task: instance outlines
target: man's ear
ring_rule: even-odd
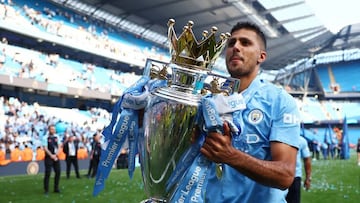
[[[264,51],[260,51],[260,52],[257,62],[259,64],[263,63],[266,59],[267,55],[268,54]]]
[[[264,51],[260,51],[260,52],[257,62],[259,63],[263,63],[266,59],[266,52]]]

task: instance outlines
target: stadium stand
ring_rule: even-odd
[[[338,88],[337,92],[341,91],[342,92],[359,92],[358,88],[360,85],[357,78],[358,74],[360,70],[359,65],[359,61],[355,60],[355,61],[335,63],[330,63],[325,66],[321,66],[317,68],[317,70],[320,80],[323,85],[324,92],[334,92],[334,88],[336,87]]]

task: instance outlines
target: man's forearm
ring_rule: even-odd
[[[283,190],[288,188],[291,184],[293,182],[295,167],[290,164],[285,163],[281,161],[273,161],[261,160],[253,157],[243,152],[236,150],[236,154],[232,160],[230,159],[225,162],[243,174],[247,176],[255,181],[267,186],[278,188]]]
[[[44,147],[45,152],[53,159],[55,159],[53,160],[57,159],[57,155],[56,154],[52,154],[48,148],[46,147]]]
[[[308,158],[304,158],[304,164],[306,179],[312,180],[311,179],[311,160],[309,156]]]
[[[45,152],[50,156],[53,155],[48,149],[47,147],[44,147]]]

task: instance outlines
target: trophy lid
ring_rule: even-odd
[[[217,27],[212,27],[210,33],[205,30],[202,37],[201,41],[197,40],[192,30],[193,25],[194,25],[193,21],[188,21],[188,24],[183,28],[183,32],[177,38],[174,28],[175,20],[171,18],[168,22],[168,38],[170,41],[169,46],[171,57],[171,62],[178,65],[182,65],[193,68],[198,69],[210,70],[215,61],[220,55],[226,44],[228,37],[230,37],[230,33],[220,33],[220,40],[216,42],[216,37],[215,35],[217,31]]]

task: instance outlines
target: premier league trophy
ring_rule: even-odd
[[[189,21],[178,38],[174,29],[175,20],[170,19],[168,25],[168,36],[170,44],[171,63],[165,63],[148,59],[142,78],[124,92],[122,96],[114,106],[111,123],[103,130],[104,140],[93,193],[95,196],[104,189],[106,180],[123,145],[127,143],[129,149],[128,170],[131,178],[135,169],[135,155],[139,153],[140,162],[145,190],[150,199],[143,201],[148,203],[155,202],[197,202],[203,196],[206,183],[206,175],[209,167],[216,167],[216,175],[221,179],[222,171],[222,165],[211,163],[200,154],[200,149],[208,131],[221,130],[224,116],[240,104],[238,97],[224,96],[225,95],[235,95],[240,83],[238,79],[223,77],[212,73],[212,66],[224,48],[229,34],[221,34],[218,41],[216,35],[217,28],[213,27],[210,32],[204,31],[201,41],[197,40],[192,30],[193,22]],[[216,108],[217,103],[222,107]],[[192,139],[195,135],[198,139]]]
[[[216,41],[216,34],[217,28],[213,27],[210,33],[204,31],[201,41],[198,42],[192,30],[193,22],[191,21],[185,26],[182,33],[177,38],[174,28],[175,21],[171,18],[168,23],[168,37],[170,41],[170,46],[171,62],[162,66],[156,63],[150,64],[145,72],[150,75],[152,79],[166,80],[168,85],[165,87],[158,88],[153,90],[150,95],[149,102],[145,110],[143,121],[143,125],[144,135],[139,139],[140,160],[145,190],[150,198],[146,202],[173,202],[169,200],[173,195],[178,183],[176,182],[169,187],[169,182],[174,176],[178,176],[178,181],[184,174],[173,174],[176,173],[184,173],[185,169],[180,170],[184,160],[184,154],[191,152],[192,143],[191,139],[196,128],[199,108],[202,96],[208,92],[215,94],[218,93],[231,94],[233,89],[238,87],[240,81],[233,80],[231,85],[225,88],[221,87],[219,80],[224,79],[216,75],[211,73],[211,68],[215,61],[219,56],[226,44],[229,33],[220,35],[219,41]],[[182,167],[188,167],[192,164],[189,164]],[[210,77],[211,82],[207,83]]]

